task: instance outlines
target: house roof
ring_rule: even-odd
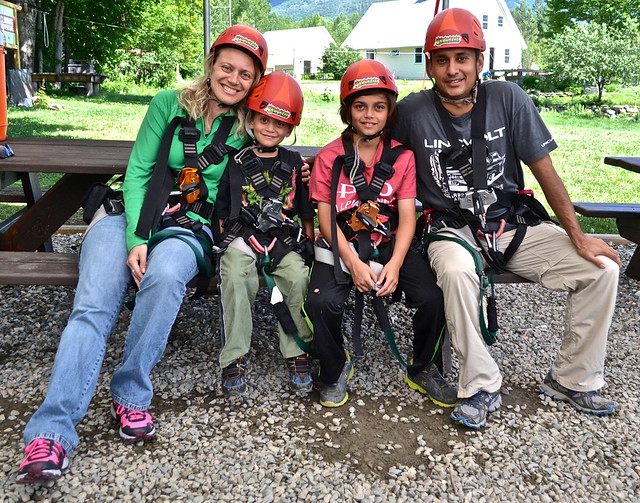
[[[319,52],[323,52],[331,43],[336,43],[324,25],[317,27],[303,28],[284,30],[268,31],[263,34],[266,40],[269,51],[269,65],[274,66],[285,64],[290,64],[293,60],[296,54],[300,55]]]
[[[424,45],[427,27],[434,15],[435,0],[398,0],[394,1],[373,3],[342,44],[357,50],[370,49],[381,49],[407,47],[419,47]],[[489,0],[480,1],[476,0],[450,0],[450,7],[466,8],[479,17]],[[514,28],[517,33],[518,42],[521,47],[525,48],[526,44],[519,31],[508,8],[503,0],[494,0],[497,4],[501,13]],[[488,31],[485,35],[488,39],[490,35]]]

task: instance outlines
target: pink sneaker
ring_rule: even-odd
[[[141,441],[150,440],[154,438],[156,433],[152,417],[147,411],[139,411],[128,409],[112,400],[111,413],[112,417],[120,424],[119,433],[120,437],[126,443],[135,443]]]
[[[35,438],[25,449],[27,456],[20,465],[16,481],[19,484],[36,483],[59,479],[68,468],[69,464],[69,460],[62,446],[59,442],[53,440],[41,438]]]

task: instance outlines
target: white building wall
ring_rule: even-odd
[[[414,53],[415,47],[406,47],[400,48],[379,49],[375,51],[375,59],[379,61],[392,70],[395,79],[421,80],[424,75],[425,67],[424,60],[425,56],[423,54],[423,62],[416,64]],[[391,55],[392,51],[399,51],[397,56]],[[366,52],[360,52],[363,58],[367,57]]]
[[[482,25],[487,47],[485,53],[484,73],[490,69],[490,56],[493,52],[493,70],[518,68],[521,62],[522,56],[521,37],[509,12],[503,2],[495,1],[461,0],[450,0],[450,7],[457,7],[466,9],[474,13]],[[509,62],[505,61],[505,49],[509,49]],[[499,17],[502,17],[502,27],[499,26]]]

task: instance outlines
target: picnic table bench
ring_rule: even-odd
[[[94,72],[93,61],[70,60],[67,66],[67,72],[61,73],[32,73],[31,80],[38,85],[45,82],[58,83],[80,83],[85,84],[87,97],[98,96],[100,92],[100,86],[109,75]]]
[[[587,217],[616,218],[616,223],[620,236],[636,244],[640,244],[640,203],[616,203],[594,202],[575,202],[574,207],[575,211]],[[640,173],[640,157],[605,157],[604,162],[609,165],[616,166],[633,172]],[[640,280],[640,246],[637,246],[624,273],[633,279]]]

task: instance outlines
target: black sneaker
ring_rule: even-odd
[[[292,390],[298,392],[308,392],[312,390],[313,382],[311,372],[311,364],[308,353],[300,356],[292,357],[287,359],[287,367],[289,375],[289,385]]]
[[[36,483],[59,479],[69,466],[69,461],[64,449],[60,443],[51,439],[35,438],[25,449],[27,456],[20,465],[16,480],[18,484]]]
[[[458,401],[457,392],[457,388],[446,381],[439,372],[437,366],[433,364],[430,367],[420,372],[414,376],[410,376],[407,372],[404,379],[410,388],[418,391],[423,394],[425,394],[436,404],[443,407],[454,407]]]
[[[229,397],[242,395],[246,393],[247,386],[246,379],[246,371],[247,363],[244,356],[239,358],[222,370],[222,390],[224,395]]]

